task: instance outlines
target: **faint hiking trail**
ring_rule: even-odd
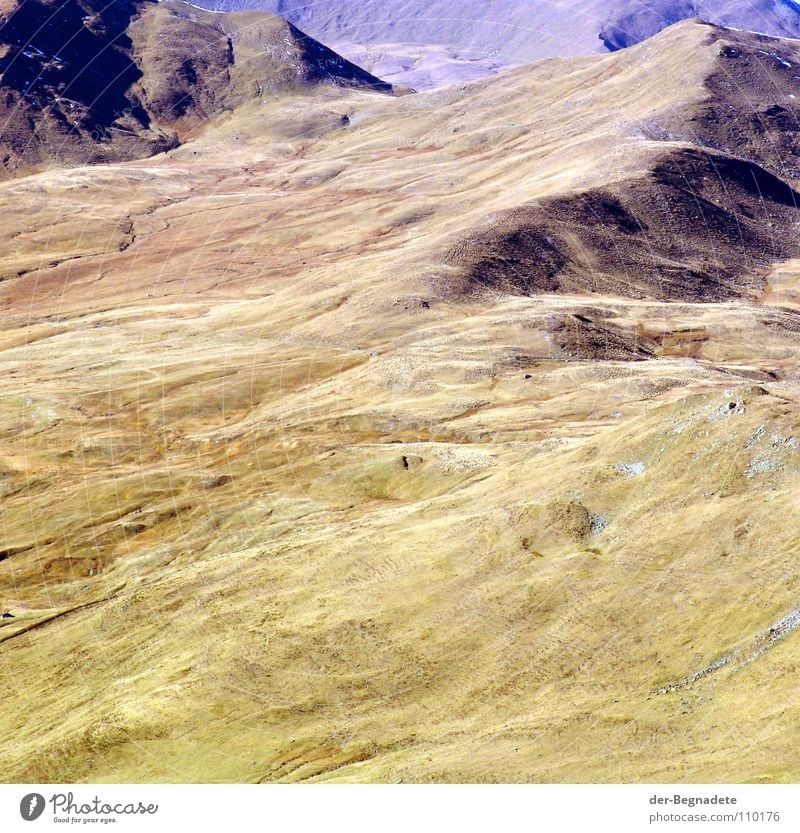
[[[688,687],[703,678],[726,666],[743,667],[759,658],[777,642],[792,633],[800,627],[800,608],[796,608],[765,631],[761,632],[741,646],[719,657],[703,668],[675,682],[671,683],[656,690],[656,694],[673,693]]]

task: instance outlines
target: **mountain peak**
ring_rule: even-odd
[[[257,8],[278,14],[347,55],[353,56],[374,72],[397,83],[407,83],[421,89],[493,74],[499,69],[550,57],[585,55],[629,47],[682,20],[696,18],[713,23],[785,37],[800,37],[800,6],[792,0],[549,0],[545,3],[522,0],[319,0],[312,3],[301,0],[199,0],[200,4],[217,9]]]
[[[306,35],[290,22],[263,12],[216,14],[179,0],[124,0],[108,4],[90,0],[26,0],[11,7],[0,18],[0,116],[4,123],[0,149],[6,172],[27,169],[45,161],[95,162],[146,156],[173,147],[190,131],[218,113],[233,109],[251,98],[326,84],[390,94],[392,87]]]

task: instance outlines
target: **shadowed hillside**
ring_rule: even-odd
[[[607,190],[578,193],[511,210],[470,231],[447,254],[447,263],[463,270],[466,287],[516,293],[596,293],[637,298],[717,302],[761,292],[763,270],[776,261],[800,256],[800,193],[757,165],[709,152],[682,149],[656,159],[645,176],[615,184]]]
[[[176,146],[187,131],[247,100],[285,90],[325,83],[391,92],[391,88],[278,18],[259,13],[214,16],[176,0],[156,4],[148,0],[104,2],[93,0],[25,0],[0,15],[0,149],[6,174],[53,162],[97,162],[144,157]]]

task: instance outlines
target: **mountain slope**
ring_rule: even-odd
[[[654,154],[644,173],[621,177],[601,189],[577,190],[572,194],[516,206],[484,220],[457,239],[443,260],[460,277],[452,283],[468,294],[483,287],[527,294],[533,292],[589,292],[678,300],[723,300],[756,292],[759,284],[750,282],[767,264],[797,256],[800,196],[791,184],[800,182],[800,112],[795,93],[798,44],[708,26],[706,45],[712,55],[696,97],[634,126],[644,138],[666,140],[661,155]]]
[[[280,19],[259,13],[226,15],[204,13],[179,0],[101,3],[94,0],[27,0],[11,7],[0,19],[0,151],[6,173],[54,161],[91,162],[143,157],[175,146],[188,129],[249,99],[280,91],[324,82],[387,92],[392,88],[350,63]]]
[[[279,14],[348,55],[356,56],[381,76],[422,88],[474,78],[476,73],[491,74],[499,66],[508,66],[548,57],[580,55],[621,48],[642,41],[681,19],[698,18],[731,27],[755,30],[777,36],[800,37],[800,8],[791,0],[580,0],[549,0],[545,3],[522,0],[491,0],[485,2],[442,0],[365,0],[305,2],[301,0],[208,0],[200,4],[219,9],[256,8]],[[422,53],[415,45],[428,47]]]
[[[605,47],[611,51],[638,43],[652,36],[673,23],[690,18],[697,18],[724,26],[754,31],[778,37],[797,38],[800,34],[800,7],[792,0],[645,0],[628,0],[610,11],[607,21],[600,30],[600,37]]]
[[[17,782],[242,781],[797,782],[800,655],[797,498],[800,493],[800,272],[794,163],[788,153],[798,109],[786,63],[800,64],[799,45],[683,22],[629,51],[544,62],[472,84],[397,98],[322,84],[244,103],[171,151],[145,160],[49,171],[0,184],[0,351],[5,371],[0,377],[0,778]],[[757,91],[764,112],[778,112],[765,139],[750,103]],[[742,133],[748,156],[738,156],[733,128]]]
[[[759,166],[710,152],[681,149],[655,159],[647,173],[606,188],[545,200],[509,211],[469,231],[447,254],[446,263],[463,274],[465,292],[487,289],[523,294],[562,292],[572,294],[592,292],[627,297],[665,300],[719,302],[761,292],[760,270],[775,262],[800,255],[800,194]]]

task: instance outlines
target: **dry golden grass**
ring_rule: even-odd
[[[783,293],[694,305],[598,295],[477,295],[448,301],[441,247],[494,212],[537,198],[603,185],[642,171],[664,148],[633,126],[701,99],[703,79],[718,56],[705,28],[689,24],[625,54],[577,62],[553,61],[474,85],[399,99],[329,90],[246,106],[178,150],[144,162],[46,173],[0,186],[2,248],[0,418],[0,609],[15,617],[1,620],[0,776],[7,781],[793,781],[798,777],[798,641],[789,634],[751,663],[734,662],[676,692],[655,693],[754,639],[798,605],[797,502],[800,468],[796,331]],[[645,342],[654,357],[644,362],[596,357],[573,316],[589,306],[623,343]]]

